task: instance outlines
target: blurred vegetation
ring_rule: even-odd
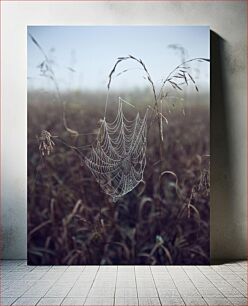
[[[144,174],[145,185],[142,183],[116,203],[112,202],[111,198],[104,194],[87,167],[83,164],[83,157],[89,149],[88,145],[94,143],[104,110],[105,93],[79,92],[63,93],[63,97],[66,102],[66,114],[68,126],[80,133],[77,137],[66,132],[63,127],[61,108],[53,93],[34,91],[28,93],[28,264],[36,264],[153,264],[209,264],[209,204],[210,200],[209,163],[209,105],[206,103],[208,96],[201,93],[187,96],[188,101],[194,100],[194,103],[183,103],[184,107],[178,106],[171,101],[168,108],[163,108],[169,123],[163,123],[164,147],[164,159],[160,160],[159,138],[157,126],[154,122],[149,130],[147,149],[147,162]],[[152,99],[149,92],[137,92],[112,94],[108,110],[108,118],[114,118],[116,110],[115,99],[118,95],[135,102],[136,110],[126,105],[124,111],[127,118],[134,118],[137,111],[142,112]],[[39,151],[39,146],[36,137],[40,135],[42,130],[47,130],[53,135],[54,149],[49,156],[42,156]],[[74,149],[70,145],[79,149]]]

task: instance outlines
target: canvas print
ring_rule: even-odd
[[[27,31],[27,83],[28,145],[28,264],[35,265],[189,265],[210,264],[210,103],[209,99],[210,89],[209,67],[210,57],[209,27],[205,26],[28,26]]]

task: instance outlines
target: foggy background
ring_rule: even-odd
[[[102,91],[106,89],[109,74],[117,58],[123,56],[132,55],[142,59],[151,75],[157,88],[170,71],[186,60],[198,57],[209,58],[209,26],[81,26],[29,26],[28,31],[40,44],[49,58],[61,90],[98,90]],[[135,62],[126,62],[118,66],[117,73],[125,69],[131,69],[126,73],[113,79],[112,90],[142,89],[149,84],[143,78],[144,73]],[[39,76],[38,65],[43,61],[44,57],[28,36],[28,60],[28,90],[38,89],[53,90],[53,85],[46,79]],[[190,65],[192,74],[197,80],[200,91],[205,92],[209,90],[209,64],[195,62]]]

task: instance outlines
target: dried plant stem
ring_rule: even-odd
[[[187,60],[182,63],[174,68],[168,75],[162,83],[162,85],[159,92],[158,97],[161,97],[163,92],[164,86],[165,88],[166,83],[170,81],[170,76],[171,78],[173,73],[174,73],[181,68],[189,69],[188,68],[183,66],[186,66],[184,65],[194,61],[205,61],[209,62],[209,60],[205,58],[192,58],[194,59]],[[188,75],[192,82],[195,84],[195,82],[191,75],[188,72]],[[186,76],[185,78],[185,73],[183,76],[186,83],[187,85],[188,83]],[[181,87],[177,88],[180,89],[180,88]]]
[[[73,136],[78,137],[79,135],[79,133],[75,130],[72,129],[68,127],[66,116],[66,102],[62,97],[57,81],[54,77],[52,80],[53,80],[56,90],[58,98],[62,106],[62,119],[63,125],[66,131],[72,134]]]
[[[49,58],[44,50],[35,38],[29,33],[28,34],[32,41],[40,51],[44,57],[44,61],[39,65],[41,71],[41,75],[46,77],[50,79],[53,83],[55,88],[58,99],[62,107],[62,121],[64,129],[68,132],[74,136],[78,136],[79,134],[78,132],[68,127],[66,116],[66,103],[64,99],[62,97],[59,86],[57,81],[56,76],[50,63],[50,59]]]
[[[158,99],[154,83],[148,70],[146,66],[142,60],[135,57],[131,55],[129,55],[125,57],[119,57],[113,67],[109,75],[109,80],[107,85],[108,91],[109,92],[113,76],[115,72],[117,67],[121,62],[129,60],[132,60],[136,62],[141,65],[142,69],[144,70],[146,74],[146,78],[150,84],[151,85],[154,99],[154,104],[153,109],[155,110],[157,119],[160,143],[160,158],[162,161],[164,153],[163,146],[163,132],[162,121],[161,123],[162,116],[160,115]],[[108,98],[108,93],[107,96],[105,107],[105,112],[104,119],[105,117],[107,108]],[[122,71],[122,73],[129,71],[127,69]],[[148,131],[150,130],[151,124],[148,127]]]
[[[194,79],[188,71],[189,67],[186,67],[185,65],[194,61],[205,62],[203,61],[209,62],[209,59],[203,58],[195,58],[185,61],[179,65],[174,68],[168,75],[162,83],[158,94],[157,94],[154,83],[148,70],[146,66],[142,60],[130,55],[123,57],[119,57],[113,67],[109,75],[109,78],[107,86],[108,90],[105,107],[104,117],[105,119],[107,109],[108,99],[109,92],[113,76],[115,72],[118,65],[124,61],[131,60],[136,62],[141,65],[142,69],[145,71],[146,75],[145,79],[147,79],[151,86],[153,94],[154,100],[153,110],[155,111],[158,125],[159,137],[160,156],[160,160],[163,160],[164,153],[164,149],[163,140],[164,140],[163,133],[163,125],[162,118],[167,118],[163,114],[162,106],[163,100],[166,96],[163,92],[165,85],[169,82],[172,87],[177,90],[182,90],[181,86],[175,80],[181,79],[187,86],[190,80],[194,85],[196,90],[198,91],[198,88]],[[130,70],[126,69],[117,74],[118,76]],[[148,127],[148,132],[152,124],[154,119],[150,123]],[[160,111],[159,108],[159,100],[160,102]]]

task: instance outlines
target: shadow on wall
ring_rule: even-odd
[[[210,68],[211,94],[210,98],[211,108],[211,160],[211,235],[211,263],[222,263],[227,262],[233,252],[236,242],[240,240],[239,224],[235,220],[235,205],[232,194],[232,183],[234,180],[230,142],[230,125],[228,124],[230,115],[227,106],[227,98],[226,94],[227,90],[224,67],[225,45],[225,40],[211,30],[210,35],[211,46],[210,51],[211,63]]]

